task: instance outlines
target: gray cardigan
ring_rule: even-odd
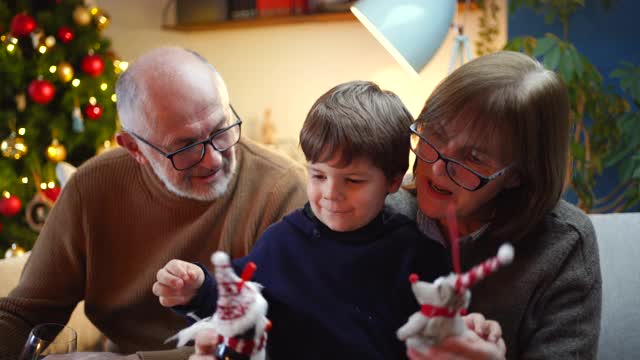
[[[580,210],[562,199],[541,224],[535,236],[529,236],[514,244],[515,250],[514,263],[481,281],[472,288],[471,312],[479,312],[501,324],[507,348],[507,359],[596,359],[600,323],[602,288],[598,251],[594,229],[589,218]],[[496,254],[499,245],[484,235],[476,240],[461,244],[461,265],[464,271]],[[401,190],[387,197],[387,204],[394,210],[415,218],[417,211],[417,204],[414,194]]]

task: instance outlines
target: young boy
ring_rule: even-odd
[[[268,356],[273,359],[406,359],[405,345],[396,338],[396,332],[419,307],[410,288],[409,275],[414,272],[427,281],[450,272],[449,255],[443,246],[424,237],[407,217],[384,210],[384,201],[387,194],[397,191],[408,167],[409,135],[407,131],[413,119],[398,97],[370,82],[356,81],[336,86],[318,99],[309,112],[300,134],[300,143],[308,164],[308,204],[267,229],[248,256],[234,261],[236,272],[252,260],[258,268],[252,280],[264,286],[263,294],[269,303],[268,316],[273,323],[267,346]],[[202,268],[194,264],[173,260],[158,272],[158,280],[153,289],[163,306],[180,306],[180,311],[194,311],[200,317],[210,316],[215,310],[217,291],[214,279]]]

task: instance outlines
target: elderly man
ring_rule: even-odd
[[[118,111],[123,131],[116,136],[120,148],[86,162],[69,181],[53,209],[38,239],[18,285],[7,297],[0,300],[0,359],[16,359],[32,327],[38,323],[51,322],[65,323],[78,301],[85,299],[87,317],[108,337],[111,350],[126,355],[106,354],[75,354],[76,358],[176,359],[187,358],[192,349],[167,350],[175,345],[162,342],[188,324],[181,317],[162,307],[151,291],[157,270],[173,257],[210,265],[209,258],[215,250],[224,250],[236,257],[246,254],[259,236],[267,227],[306,202],[303,168],[292,161],[240,136],[241,120],[231,105],[224,81],[211,65],[195,53],[179,48],[161,48],[142,55],[120,79],[117,85]]]

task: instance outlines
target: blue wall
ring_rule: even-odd
[[[619,89],[617,81],[609,78],[609,74],[624,61],[640,65],[640,0],[614,0],[612,7],[605,11],[599,0],[586,0],[587,5],[574,14],[570,19],[569,32],[569,39],[581,53],[585,55],[596,67],[606,80],[605,84],[613,86]],[[521,9],[508,16],[508,38],[529,35],[540,37],[549,32],[563,38],[562,26],[557,20],[552,24],[545,23],[543,14],[536,14],[532,9]],[[598,181],[596,188],[596,195],[601,196],[607,193],[618,184],[617,171],[612,170],[604,173]],[[570,192],[566,197],[570,202],[576,203],[576,196]]]

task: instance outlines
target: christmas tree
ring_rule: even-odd
[[[0,135],[0,258],[31,249],[50,208],[61,190],[55,172],[56,164],[65,161],[76,166],[113,144],[113,135],[116,130],[115,82],[119,73],[126,69],[127,63],[117,59],[110,48],[110,41],[100,33],[111,23],[108,15],[93,3],[76,0],[9,1],[0,0]]]

